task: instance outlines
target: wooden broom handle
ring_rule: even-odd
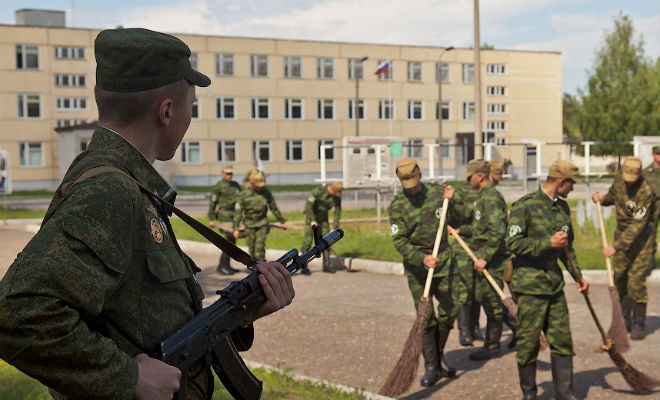
[[[599,221],[602,243],[603,249],[608,247],[603,214],[601,204],[601,202],[596,202]],[[609,281],[609,286],[612,287],[614,286],[614,282],[610,257],[605,257]]]
[[[432,253],[433,257],[437,258],[441,241],[445,223],[449,201],[450,199],[444,198],[442,205],[441,215],[433,249]],[[434,273],[434,268],[428,268],[427,276],[424,289],[423,296],[424,298],[428,298],[433,275]]]
[[[472,251],[456,231],[454,228],[450,228],[451,233],[466,252],[475,263],[478,259]],[[495,290],[502,300],[506,299],[506,296],[499,286],[494,280],[486,268],[481,271],[488,281]]]

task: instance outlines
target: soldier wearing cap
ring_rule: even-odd
[[[442,376],[455,377],[455,369],[444,365],[443,358],[444,348],[460,304],[465,301],[466,293],[452,251],[448,246],[446,235],[443,235],[437,259],[432,254],[439,222],[442,212],[443,198],[453,199],[454,190],[451,186],[421,183],[421,172],[416,162],[410,158],[398,161],[396,172],[404,190],[393,198],[389,211],[392,237],[394,246],[403,257],[404,270],[416,309],[423,294],[428,268],[435,268],[429,296],[430,301],[434,296],[438,302],[437,317],[432,305],[424,331],[422,353],[425,363],[425,373],[421,380],[421,386],[431,386]]]
[[[263,173],[259,168],[259,161],[254,161],[252,169],[248,170],[245,174],[242,181],[242,186],[247,187],[245,188],[249,187],[249,182],[250,176],[254,173],[261,172],[263,175]]]
[[[654,194],[655,200],[655,212],[652,218],[652,222],[655,232],[654,237],[657,237],[658,224],[660,220],[660,146],[653,146],[652,153],[653,162],[651,164],[644,168],[642,173],[644,180],[648,183]],[[655,268],[655,254],[657,250],[657,241],[654,241],[653,252],[651,259],[651,264],[649,270],[649,272]]]
[[[232,180],[233,174],[233,167],[229,165],[225,165],[221,172],[223,178],[211,189],[208,217],[209,221],[209,227],[217,227],[227,240],[235,244],[236,240],[233,235],[233,217],[236,199],[241,190],[240,184]],[[230,256],[223,252],[220,258],[217,272],[226,275],[231,275],[239,271],[230,266]]]
[[[595,202],[601,202],[602,206],[616,205],[617,225],[614,236],[614,242],[604,249],[603,253],[605,257],[613,256],[614,279],[620,296],[624,318],[632,339],[637,340],[643,339],[645,335],[646,306],[648,299],[646,285],[647,271],[650,264],[655,243],[655,230],[653,224],[653,218],[655,211],[655,202],[653,191],[650,186],[642,176],[641,160],[636,157],[626,157],[623,162],[622,171],[615,176],[614,181],[605,197],[599,192],[594,192],[591,199]]]
[[[39,231],[18,256],[0,283],[0,358],[47,385],[54,398],[170,399],[179,388],[181,371],[147,355],[155,353],[162,341],[202,309],[203,292],[193,275],[201,269],[178,247],[168,219],[168,210],[150,195],[156,193],[170,202],[174,201],[176,193],[151,165],[156,160],[167,160],[173,157],[191,121],[191,108],[195,100],[195,86],[209,86],[209,78],[191,68],[189,47],[173,36],[142,29],[113,29],[100,32],[95,40],[95,56],[97,61],[95,94],[99,112],[99,122],[87,151],[79,155],[72,163],[53,199]],[[258,267],[267,302],[245,321],[246,326],[231,333],[238,348],[245,351],[250,345],[253,334],[251,321],[291,303],[293,290],[288,272],[279,263],[260,263]],[[187,387],[189,399],[208,399],[214,390],[211,367],[201,362],[194,366]],[[143,191],[136,182],[147,188]]]
[[[580,291],[588,291],[589,284],[573,274],[565,255],[565,247],[580,274],[573,246],[574,234],[571,223],[570,210],[565,200],[579,178],[579,169],[568,161],[555,161],[550,167],[547,180],[537,191],[524,196],[513,204],[509,218],[506,242],[509,249],[517,257],[510,288],[517,298],[519,327],[516,333],[517,361],[521,388],[525,399],[536,399],[536,361],[539,348],[539,334],[543,330],[550,346],[552,374],[556,399],[575,399],[573,392],[573,370],[572,365],[573,347],[566,299],[563,291],[564,283],[563,276],[557,261],[561,260],[575,280]]]
[[[312,226],[318,226],[323,234],[329,233],[329,211],[334,207],[334,229],[339,227],[341,212],[341,197],[343,186],[340,181],[335,181],[328,185],[321,185],[313,189],[306,201],[304,210],[305,218],[305,233],[301,249],[302,254],[310,249],[313,241]],[[336,272],[330,267],[330,258],[328,254],[324,254],[323,261],[323,271],[332,273]],[[301,272],[307,275],[311,273],[306,266]]]
[[[249,184],[248,188],[243,189],[239,195],[235,205],[235,212],[233,218],[233,234],[234,238],[238,238],[239,234],[239,227],[242,221],[245,226],[245,233],[250,255],[257,260],[261,260],[265,259],[265,241],[270,228],[267,215],[269,208],[275,217],[282,224],[282,229],[286,230],[285,220],[279,210],[272,194],[269,189],[265,186],[265,177],[259,172],[255,172],[250,175]]]

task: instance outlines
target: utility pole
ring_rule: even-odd
[[[474,154],[475,158],[481,158],[478,154],[478,149],[482,148],[482,101],[481,78],[480,45],[479,0],[474,0],[474,81],[475,116],[475,129]]]
[[[442,125],[443,121],[442,116],[442,72],[441,68],[442,62],[442,57],[443,53],[453,50],[454,46],[450,46],[444,49],[441,49],[440,55],[438,57],[438,99],[438,145],[439,153],[438,157],[439,161],[438,175],[441,176],[443,175],[443,138]]]
[[[368,59],[367,55],[358,60],[356,64],[355,63],[353,67],[353,71],[355,79],[356,87],[356,95],[354,105],[354,116],[356,123],[356,136],[359,136],[359,83],[360,77],[357,71],[357,65],[360,65],[362,71],[362,75],[364,75],[362,63]]]

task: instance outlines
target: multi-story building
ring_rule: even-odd
[[[561,54],[553,52],[490,50],[481,51],[485,134],[475,137],[474,77],[473,50],[422,46],[330,42],[177,34],[192,49],[191,64],[213,80],[209,88],[198,88],[193,120],[178,153],[161,168],[178,185],[209,185],[219,178],[220,165],[232,163],[240,176],[258,158],[262,161],[270,183],[310,182],[319,177],[320,144],[340,146],[344,137],[356,135],[355,114],[359,116],[359,136],[390,136],[407,138],[404,147],[407,157],[426,158],[422,145],[439,142],[438,119],[442,118],[443,172],[454,173],[475,156],[473,143],[496,142],[495,157],[511,159],[515,171],[524,164],[523,142],[533,138],[549,144],[562,141]],[[58,138],[68,130],[59,128],[95,121],[97,111],[93,95],[95,80],[94,40],[99,30],[47,26],[39,25],[0,25],[0,148],[8,150],[14,189],[54,188],[60,180],[62,160],[86,148],[87,138],[75,142],[59,140],[68,150],[58,149]],[[342,174],[341,150],[337,147],[326,151],[327,170],[332,177]],[[376,76],[377,65],[389,59],[389,71]],[[557,155],[544,153],[542,164],[547,167]],[[18,17],[31,10],[17,10],[17,21],[28,23]],[[439,105],[438,80],[441,79],[442,101]],[[356,113],[356,84],[359,84],[359,99]]]

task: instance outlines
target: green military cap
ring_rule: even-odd
[[[189,47],[175,36],[140,28],[104,30],[100,32],[95,41],[95,57],[97,62],[96,77],[96,85],[108,91],[129,92],[143,91],[167,85],[185,79],[192,84],[202,87],[209,86],[211,81],[208,77],[192,68],[189,59],[191,53]]]
[[[467,168],[465,176],[469,177],[476,173],[483,173],[488,175],[490,172],[490,167],[488,161],[481,159],[473,159],[468,162]]]
[[[576,182],[580,181],[579,180],[579,168],[574,164],[568,161],[562,160],[557,160],[551,165],[548,173],[548,177],[555,178],[559,178],[570,179]]]
[[[498,182],[502,179],[502,165],[500,162],[492,160],[493,161],[489,161],[490,169],[490,173],[489,171],[490,176]]]
[[[261,188],[265,186],[265,178],[263,174],[259,172],[255,172],[250,175],[249,179],[249,183],[254,186],[258,188]]]
[[[653,146],[652,151],[653,154],[660,154],[660,146]]]
[[[412,159],[401,159],[397,164],[396,173],[401,182],[403,189],[411,189],[415,187],[419,184],[421,177],[421,172],[418,165],[416,161]]]
[[[627,156],[624,160],[622,167],[622,173],[624,181],[629,182],[636,182],[640,178],[641,174],[642,164],[640,158],[631,156]]]

